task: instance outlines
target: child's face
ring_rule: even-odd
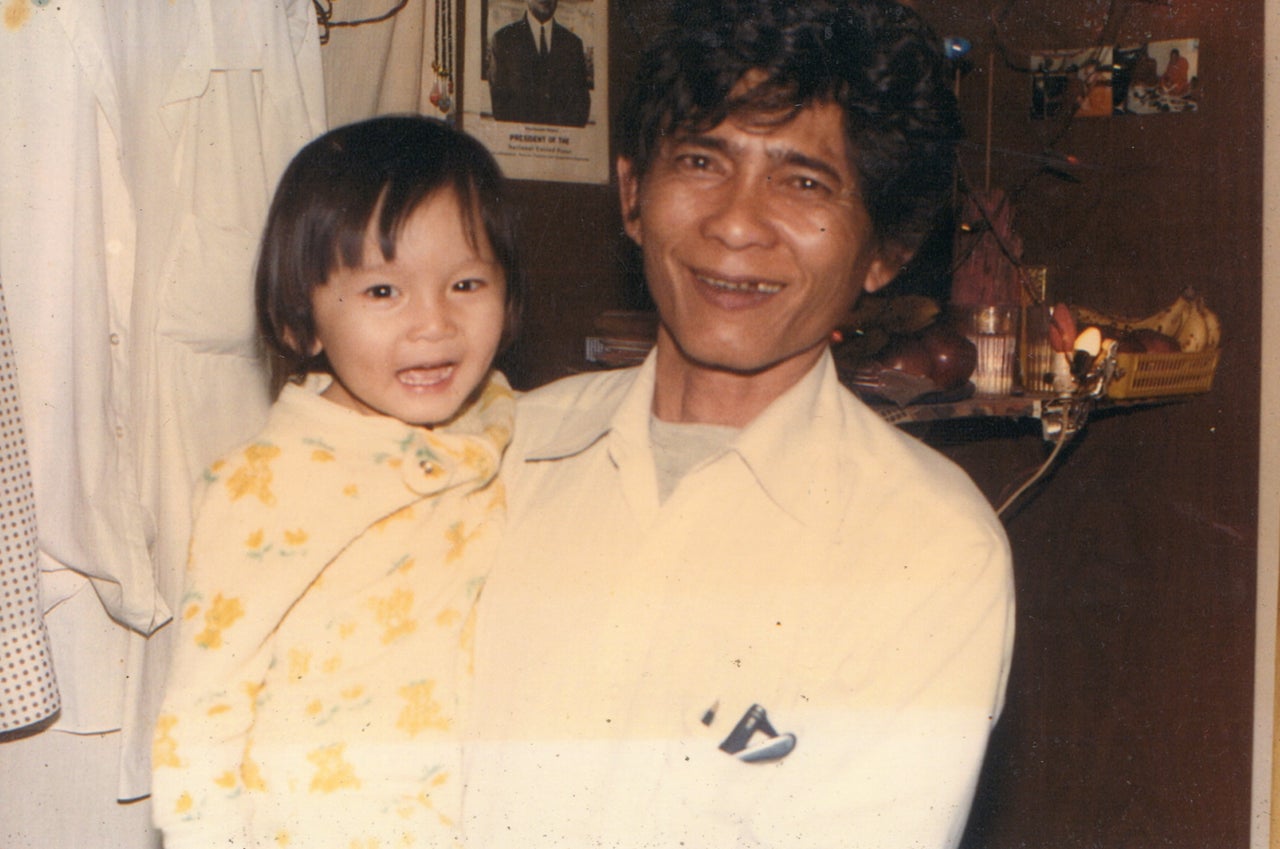
[[[478,245],[473,245],[465,227],[462,208],[453,190],[444,190],[428,198],[405,220],[397,242],[394,262],[383,259],[373,227],[366,234],[362,267],[337,269],[312,294],[318,352],[325,351],[336,378],[324,395],[336,403],[363,413],[388,415],[414,425],[435,425],[453,417],[488,373],[503,331],[505,311],[505,278],[481,225],[475,228]]]

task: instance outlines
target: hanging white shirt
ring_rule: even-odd
[[[121,795],[143,795],[147,788],[150,727],[167,658],[166,631],[157,632],[176,603],[189,530],[191,486],[201,466],[261,426],[268,397],[255,342],[251,271],[270,194],[283,167],[302,144],[324,129],[323,93],[314,11],[309,1],[199,0],[134,4],[87,2],[32,4],[0,30],[0,267],[4,278],[32,454],[47,616],[64,704],[58,728],[82,733],[123,728],[127,736]]]

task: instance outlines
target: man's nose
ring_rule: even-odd
[[[703,223],[703,235],[717,240],[734,249],[771,245],[776,234],[771,217],[771,181],[767,175],[753,174],[736,175],[718,186],[710,210]]]

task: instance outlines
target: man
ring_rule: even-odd
[[[590,105],[590,82],[582,39],[553,19],[559,0],[528,0],[528,11],[521,19],[498,30],[493,39],[488,73],[493,117],[499,121],[581,127],[587,123]]]
[[[617,170],[625,228],[638,245],[661,322],[655,350],[641,368],[568,378],[522,398],[511,454],[509,534],[480,606],[476,651],[478,743],[469,751],[468,836],[483,847],[946,847],[960,839],[991,727],[1001,708],[1011,648],[1013,599],[1008,546],[998,520],[965,475],[931,450],[890,426],[839,385],[827,344],[859,294],[885,286],[921,242],[949,190],[958,120],[945,63],[922,22],[891,0],[680,0],[670,28],[643,58],[635,91],[622,110]]]
[[[1160,84],[1164,93],[1173,97],[1180,97],[1186,95],[1190,89],[1190,68],[1188,60],[1182,56],[1177,48],[1171,48],[1166,68],[1160,79]]]

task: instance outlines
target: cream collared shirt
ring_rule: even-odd
[[[962,833],[990,730],[1000,712],[1011,653],[1014,605],[1010,556],[1003,530],[980,493],[956,466],[883,421],[840,386],[828,355],[814,369],[719,452],[690,471],[666,500],[660,501],[648,433],[655,366],[570,378],[525,396],[519,404],[515,441],[506,466],[512,498],[508,534],[480,606],[477,646],[477,724],[467,789],[468,837],[477,846],[736,846],[953,847]],[[776,756],[751,763],[751,751]]]

